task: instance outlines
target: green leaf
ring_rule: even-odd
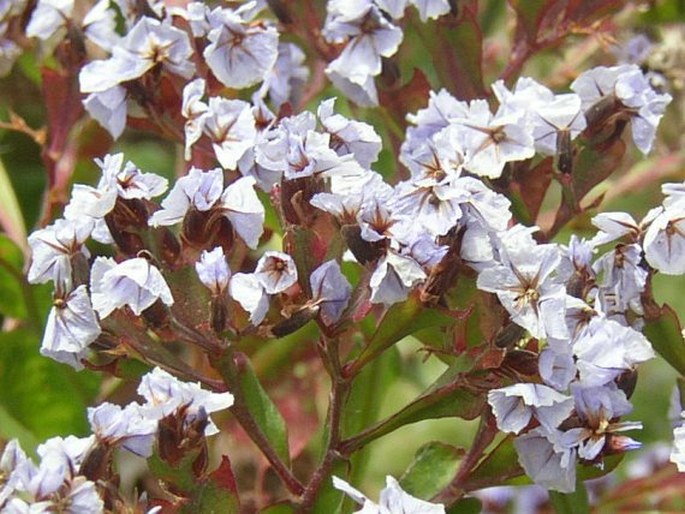
[[[441,82],[446,86],[450,86],[451,91],[456,97],[464,100],[483,97],[487,96],[483,82],[482,61],[483,63],[482,46],[483,36],[476,15],[468,9],[464,9],[460,18],[456,20],[452,17],[446,16],[437,21],[436,30],[432,31],[434,35],[431,39],[434,55],[439,55],[440,64],[437,70],[441,77]]]
[[[390,307],[383,317],[369,343],[362,351],[358,358],[353,362],[349,371],[352,374],[403,338],[425,328],[437,326],[447,326],[456,322],[455,318],[441,313],[435,309],[424,307],[417,295],[412,295],[406,301],[397,303]]]
[[[584,484],[581,480],[577,480],[576,489],[573,493],[562,493],[555,491],[549,491],[550,497],[550,501],[554,509],[557,514],[589,514],[590,510],[588,495]]]
[[[518,461],[518,456],[513,443],[513,436],[507,436],[492,450],[487,455],[469,475],[467,482],[463,485],[465,490],[474,490],[496,485],[502,485],[509,482],[513,478],[525,475]]]
[[[34,335],[24,330],[0,333],[0,405],[16,420],[29,430],[39,441],[57,435],[86,435],[90,432],[86,417],[86,407],[92,404],[99,389],[100,376],[86,370],[78,372],[67,366],[53,361],[39,354],[39,343]]]
[[[482,504],[480,500],[476,498],[468,497],[467,498],[463,498],[458,501],[450,506],[446,510],[446,514],[478,514],[482,512]]]
[[[193,489],[190,503],[183,506],[179,511],[183,514],[195,514],[199,513],[218,514],[236,514],[240,512],[240,505],[230,464],[229,459],[223,456],[220,466],[206,478],[198,482]]]
[[[283,502],[276,504],[272,505],[260,510],[260,514],[294,514],[296,511],[294,506],[289,502]]]
[[[25,319],[27,316],[27,310],[25,300],[23,293],[23,287],[25,287],[22,268],[23,264],[23,257],[21,249],[15,245],[12,241],[3,234],[0,234],[0,313],[6,316],[19,319]]]
[[[422,446],[417,452],[413,462],[400,479],[400,484],[405,491],[414,496],[424,499],[429,499],[448,486],[455,476],[461,459],[464,454],[463,450],[441,442],[433,441]]]
[[[530,43],[534,43],[537,39],[540,20],[546,8],[550,3],[549,0],[507,0],[516,13],[517,26],[517,33],[520,29]]]
[[[26,251],[26,229],[22,212],[13,187],[7,172],[1,160],[0,163],[0,225],[6,232],[10,239],[14,241],[16,245],[23,246]]]
[[[658,319],[647,322],[644,329],[644,333],[649,340],[656,351],[676,370],[685,377],[685,343],[683,339],[680,322],[676,313],[669,305],[664,304],[661,309]]]
[[[259,427],[270,442],[276,452],[287,465],[290,460],[288,442],[287,428],[284,420],[277,408],[262,386],[248,359],[243,359],[238,368],[238,378],[244,399],[246,405]]]
[[[589,480],[602,477],[606,475],[618,467],[618,466],[622,461],[626,454],[616,454],[604,457],[602,467],[591,465],[578,464],[576,469],[577,477],[579,481]]]
[[[449,368],[438,380],[415,400],[395,414],[385,419],[358,435],[349,439],[344,445],[346,450],[359,449],[370,442],[403,426],[425,420],[447,417],[457,417],[468,420],[477,418],[481,413],[485,402],[485,394],[477,390],[469,384],[468,379],[461,377],[456,369]],[[482,373],[473,373],[470,378],[477,380],[481,378]],[[458,363],[454,365],[458,367],[463,363]]]
[[[347,462],[340,460],[334,464],[329,477],[323,482],[311,511],[315,513],[321,512],[332,513],[344,512],[341,508],[344,502],[349,500],[342,492],[334,488],[331,476],[347,477],[347,482],[354,482],[356,478],[347,476],[351,465]],[[360,476],[364,464],[363,460],[353,459],[353,463],[352,467],[354,476]],[[359,469],[355,469],[357,464],[359,464]]]
[[[358,433],[378,420],[382,404],[386,401],[385,395],[391,384],[397,380],[402,370],[401,358],[398,349],[393,347],[363,369],[354,379],[343,413],[341,431],[343,438]],[[367,448],[352,455],[350,467],[351,471],[341,464],[331,474],[345,479],[350,483],[363,483],[370,452]],[[319,495],[323,498],[325,494],[329,499],[329,504],[321,504],[322,509],[314,512],[337,512],[331,507],[339,508],[344,495],[332,487],[332,481],[322,487],[328,491]],[[324,507],[330,507],[327,511]]]
[[[238,513],[240,506],[234,479],[229,460],[224,456],[219,466],[212,474],[196,477],[192,466],[202,450],[198,448],[182,456],[181,461],[171,464],[166,462],[154,453],[148,460],[149,468],[156,478],[163,481],[176,495],[182,496],[188,500],[177,512],[184,514],[208,513],[223,514],[231,514]]]
[[[602,182],[607,178],[617,169],[621,162],[626,150],[626,145],[620,138],[605,144],[594,145],[589,143],[584,144],[580,149],[574,160],[573,169],[573,188],[577,201],[579,201],[598,184]]]
[[[23,449],[30,452],[33,449],[37,447],[40,442],[28,428],[24,426],[18,421],[0,404],[0,437],[6,440],[17,439]]]
[[[200,450],[196,448],[194,451],[185,453],[181,459],[172,465],[159,457],[156,453],[150,456],[147,461],[149,469],[157,479],[166,483],[168,488],[170,485],[176,493],[189,493],[197,486],[195,477],[193,475],[193,463],[198,457]]]

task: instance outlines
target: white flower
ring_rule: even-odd
[[[551,102],[546,102],[537,109],[539,122],[534,124],[533,135],[535,142],[535,148],[538,152],[548,155],[559,154],[560,146],[565,137],[569,142],[576,138],[586,127],[586,121],[581,108],[581,98],[575,94],[555,95]]]
[[[53,36],[71,17],[74,5],[74,0],[39,0],[26,27],[26,35],[29,37],[36,37],[42,40],[46,40]]]
[[[111,258],[99,257],[94,260],[91,272],[91,287],[93,307],[102,318],[108,317],[115,309],[128,305],[135,314],[139,315],[158,300],[169,306],[174,302],[169,288],[160,271],[147,260],[139,257],[127,260],[118,264]]]
[[[372,126],[362,122],[354,121],[348,119],[339,114],[334,114],[333,109],[335,99],[331,98],[322,102],[318,109],[317,114],[325,131],[331,135],[330,144],[339,156],[353,154],[358,163],[365,169],[369,168],[377,159],[382,147],[382,142],[380,137]]]
[[[635,65],[619,65],[621,66],[609,67],[599,66],[586,71],[580,74],[571,84],[570,88],[580,96],[582,100],[582,108],[586,111],[604,97],[613,94],[615,85],[618,78],[621,74],[640,69]]]
[[[146,399],[146,403],[140,408],[143,415],[149,418],[158,420],[175,412],[180,408],[184,408],[187,423],[192,421],[202,412],[209,414],[228,408],[233,405],[234,399],[230,392],[216,393],[202,389],[199,383],[188,383],[180,381],[170,374],[159,368],[155,368],[153,371],[143,376],[137,392]],[[214,435],[220,431],[210,418],[205,431],[206,436]]]
[[[569,348],[569,353],[556,352],[552,347],[547,347],[540,353],[539,357],[538,366],[540,375],[546,384],[559,391],[563,391],[567,389],[572,380],[576,377],[577,372],[574,359]]]
[[[615,94],[622,104],[631,109],[631,129],[634,143],[643,154],[649,153],[656,135],[658,124],[672,98],[668,93],[660,94],[655,92],[644,73],[639,68],[622,74],[617,78],[615,86]]]
[[[101,160],[96,158],[95,163],[101,168],[102,176],[97,187],[79,184],[74,185],[70,202],[65,208],[64,215],[66,219],[83,223],[85,218],[91,218],[95,225],[92,234],[93,239],[108,245],[113,242],[104,219],[114,208],[119,197],[123,199],[144,199],[148,200],[163,193],[167,187],[167,179],[152,173],[142,173],[133,163],[127,162],[124,166],[124,157],[122,153],[112,155],[108,154]]]
[[[296,283],[298,278],[297,269],[295,263],[290,255],[281,252],[273,251],[267,251],[259,260],[255,270],[254,275],[261,284],[267,294],[277,294],[284,291]]]
[[[278,58],[272,70],[266,74],[264,81],[259,91],[261,97],[268,95],[276,109],[281,105],[298,97],[301,92],[301,89],[309,77],[309,70],[304,64],[306,56],[302,50],[296,45],[292,43],[279,43],[278,48]]]
[[[427,275],[418,262],[410,257],[398,254],[394,251],[388,251],[379,261],[371,277],[369,284],[372,292],[370,300],[374,303],[382,303],[386,305],[391,305],[406,299],[411,288],[420,282],[426,279]]]
[[[506,253],[506,257],[503,263],[484,269],[478,276],[477,285],[479,289],[497,294],[500,301],[511,316],[513,321],[529,331],[533,337],[540,338],[552,337],[561,338],[567,337],[566,327],[564,322],[565,302],[566,293],[563,286],[552,275],[560,262],[560,255],[556,246],[549,245],[531,246],[517,246],[511,245]]]
[[[211,209],[220,199],[224,189],[223,171],[219,168],[206,171],[193,167],[189,170],[188,174],[178,179],[169,194],[161,203],[162,209],[153,213],[149,220],[150,226],[165,226],[177,224],[182,221],[189,209],[193,208],[203,212]]]
[[[79,76],[81,91],[85,93],[103,92],[125,82],[139,78],[154,67],[160,65],[170,72],[188,79],[193,73],[195,68],[190,58],[193,52],[187,33],[174,27],[170,23],[143,16],[123,39],[120,45],[114,46],[112,55],[109,59],[93,61],[83,67]]]
[[[335,73],[358,85],[363,85],[369,77],[373,77],[381,74],[381,57],[389,57],[396,53],[403,36],[401,29],[389,22],[371,1],[359,2],[347,2],[339,0],[333,0],[327,4],[328,15],[323,31],[324,36],[328,41],[336,43],[346,42],[345,47],[340,55],[327,66],[327,73]]]
[[[449,0],[410,0],[415,6],[419,12],[419,15],[422,22],[425,22],[429,19],[436,19],[443,15],[449,13],[451,8]]]
[[[386,487],[381,491],[378,505],[372,501],[360,492],[338,477],[332,476],[333,484],[335,488],[343,492],[359,504],[362,505],[362,509],[356,512],[366,514],[445,514],[445,507],[440,504],[435,504],[424,501],[414,497],[402,490],[397,480],[390,476],[386,476]]]
[[[210,251],[203,251],[198,262],[194,265],[201,282],[211,291],[213,295],[218,295],[222,293],[227,289],[231,273],[222,247],[217,247]]]
[[[422,225],[428,233],[435,237],[444,235],[457,224],[462,215],[460,204],[466,201],[469,194],[458,186],[458,181],[441,185],[428,179],[420,182],[401,182],[396,188],[396,198],[392,205],[395,216],[407,217],[413,223]]]
[[[375,107],[379,104],[377,89],[373,77],[369,76],[360,84],[353,82],[342,74],[334,70],[327,69],[326,74],[333,85],[352,101],[361,107]]]
[[[468,115],[463,119],[457,121],[464,129],[464,134],[467,159],[464,164],[465,168],[475,174],[492,178],[496,178],[501,175],[504,165],[508,162],[528,159],[535,154],[533,137],[523,121],[525,117],[525,111],[498,113],[495,117],[491,113],[488,104],[485,100],[474,100],[470,103]]]
[[[28,478],[32,470],[33,464],[28,458],[16,439],[11,439],[5,446],[0,461],[0,473],[4,478],[3,483],[0,487],[0,506],[4,505],[14,492],[16,488],[22,488],[22,484],[28,482]]]
[[[108,154],[101,160],[96,158],[95,163],[102,169],[102,176],[98,184],[98,190],[115,190],[118,196],[124,199],[151,199],[165,192],[168,185],[168,180],[154,173],[144,173],[129,161],[123,164],[124,154]]]
[[[563,434],[562,439],[568,446],[578,446],[578,456],[583,459],[591,461],[597,457],[604,448],[608,437],[614,438],[615,433],[628,430],[641,429],[643,424],[636,422],[623,422],[611,421],[631,412],[632,406],[624,393],[612,382],[605,386],[585,388],[577,383],[572,385],[575,402],[575,410],[583,426],[570,429]],[[630,450],[639,447],[639,443],[630,439]],[[626,444],[626,438],[622,438],[622,445]]]
[[[85,16],[82,23],[86,36],[97,45],[106,50],[111,52],[112,48],[122,39],[116,32],[116,16],[114,11],[110,6],[110,0],[99,0]]]
[[[238,89],[248,87],[262,80],[275,64],[278,54],[278,31],[272,26],[267,26],[262,23],[249,23],[242,18],[239,11],[234,11],[230,9],[221,9],[213,13],[213,27],[206,36],[210,43],[205,49],[203,54],[208,65],[218,80],[228,87]]]
[[[219,162],[223,168],[232,170],[236,169],[238,161],[249,148],[253,146],[257,133],[255,125],[255,121],[250,104],[241,100],[229,100],[218,97],[211,97],[209,101],[208,111],[202,116],[203,130],[211,139],[213,148]]]
[[[576,364],[580,374],[580,383],[585,387],[600,386],[612,381],[625,371],[629,370],[638,364],[654,357],[654,352],[648,340],[639,332],[629,327],[624,326],[615,321],[602,318],[594,317],[573,343],[573,352],[577,359]]]
[[[654,218],[646,231],[643,243],[646,261],[654,268],[667,275],[680,275],[685,273],[685,204],[674,202],[672,206],[663,209],[659,215]]]
[[[554,390],[544,385],[531,383],[519,383],[507,387],[491,390],[488,394],[488,401],[497,420],[497,425],[500,430],[517,434],[529,424],[533,416],[544,426],[550,430],[555,428],[571,414],[574,406],[573,399]]]
[[[120,446],[135,454],[145,458],[150,457],[158,427],[157,420],[150,419],[144,416],[141,406],[134,402],[123,407],[106,402],[94,408],[88,407],[88,418],[92,432],[102,444]]]
[[[331,148],[331,135],[316,132],[316,119],[310,112],[304,112],[299,115],[283,119],[277,129],[273,130],[269,139],[256,147],[256,162],[265,168],[283,173],[286,179],[294,179],[310,176],[325,176],[362,174],[364,171],[351,154],[340,156]]]
[[[255,326],[259,325],[263,320],[267,313],[269,308],[269,298],[263,287],[262,283],[254,274],[236,273],[231,278],[229,284],[229,295],[238,302],[242,307],[246,311],[250,314],[250,322]]]
[[[205,79],[198,78],[188,83],[183,90],[183,99],[181,113],[186,120],[184,128],[185,132],[185,149],[184,158],[189,161],[191,157],[191,149],[193,145],[202,135],[205,117],[209,108],[207,104],[201,100],[205,92]]]
[[[48,317],[40,350],[41,354],[70,365],[79,371],[83,367],[80,361],[86,347],[100,336],[101,330],[85,286],[81,285],[63,298],[56,298]]]
[[[433,136],[459,118],[465,118],[468,114],[468,103],[455,99],[446,89],[441,89],[438,93],[430,90],[427,108],[418,110],[416,114],[407,114],[407,121],[415,126],[408,126],[405,140],[402,144],[400,151],[400,160],[411,169],[411,156],[428,143]]]
[[[32,258],[27,277],[28,281],[33,284],[42,283],[52,280],[59,288],[70,289],[72,281],[72,260],[80,254],[85,258],[89,258],[90,254],[84,243],[90,235],[94,224],[88,220],[81,219],[81,223],[63,219],[57,219],[52,225],[34,232],[29,236],[28,241],[32,251]]]
[[[537,484],[543,487],[565,493],[574,492],[576,484],[576,453],[572,448],[563,446],[560,439],[562,434],[558,431],[549,431],[541,426],[515,439],[514,444],[518,454],[519,462],[528,476]]]
[[[260,238],[263,232],[263,227],[265,216],[265,210],[254,189],[255,179],[251,177],[242,177],[228,186],[221,196],[220,207],[224,216],[229,219],[235,231],[243,240],[247,246],[253,249],[257,247]]]
[[[127,92],[125,88],[121,86],[115,86],[104,91],[90,94],[83,100],[83,104],[88,113],[104,128],[109,132],[113,139],[118,139],[124,131],[127,118]]]
[[[310,278],[310,282],[313,298],[320,306],[320,316],[326,325],[330,325],[338,321],[341,315],[349,303],[352,287],[342,273],[339,264],[334,260],[330,260],[315,269],[312,273]]]
[[[682,424],[673,430],[673,436],[674,438],[672,450],[670,456],[670,461],[676,464],[679,472],[685,472],[685,425]],[[685,416],[685,412],[681,413],[681,417]]]
[[[600,66],[587,71],[577,77],[570,87],[582,97],[583,107],[586,111],[592,106],[605,97],[613,96],[625,108],[625,112],[630,118],[633,139],[637,147],[645,154],[650,151],[655,137],[657,127],[666,107],[672,99],[670,95],[656,93],[640,68],[634,64],[608,68]]]

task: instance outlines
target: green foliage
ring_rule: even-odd
[[[405,491],[419,498],[428,499],[437,494],[450,483],[455,476],[461,459],[465,450],[438,441],[434,441],[426,444],[419,449],[412,463],[400,480],[400,484]]]
[[[352,366],[354,370],[358,369],[375,358],[388,348],[403,338],[423,329],[438,326],[446,326],[454,323],[455,319],[436,310],[424,307],[417,295],[412,295],[406,301],[394,304],[388,310],[383,317],[372,337]]]
[[[685,343],[677,314],[670,306],[664,305],[661,309],[660,315],[656,320],[647,322],[643,332],[650,341],[655,350],[676,370],[685,377]]]
[[[550,491],[550,500],[554,509],[557,514],[590,514],[590,506],[587,491],[583,482],[578,481],[575,492],[566,494],[554,491]]]
[[[87,371],[77,372],[67,366],[55,362],[39,354],[37,342],[35,336],[26,330],[21,329],[0,333],[0,403],[9,415],[29,431],[32,436],[41,441],[52,436],[73,434],[81,436],[90,433],[86,417],[86,407],[92,403],[98,390],[101,377]]]
[[[18,319],[26,319],[28,313],[25,298],[25,294],[30,294],[26,290],[28,287],[23,276],[22,265],[23,267],[23,256],[20,249],[10,240],[5,236],[0,233],[0,312],[3,316]]]
[[[283,418],[275,405],[262,386],[249,361],[245,360],[238,371],[238,379],[246,405],[258,426],[270,442],[279,456],[285,463],[289,463],[290,457],[288,443],[287,427]]]

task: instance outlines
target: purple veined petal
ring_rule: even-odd
[[[575,491],[576,480],[575,452],[569,448],[557,451],[546,435],[543,429],[539,428],[516,438],[514,442],[519,458],[519,462],[529,477],[537,484],[549,489],[569,493]]]
[[[278,31],[273,27],[268,27],[245,24],[237,15],[229,13],[227,9],[221,26],[210,29],[207,37],[210,43],[205,49],[203,54],[208,65],[214,74],[224,85],[237,89],[244,88],[263,80],[267,73],[274,67],[278,54]]]
[[[217,247],[210,251],[203,251],[198,262],[195,263],[195,268],[200,280],[214,295],[218,295],[227,290],[228,285],[231,273],[222,247]]]
[[[277,294],[284,291],[296,283],[298,277],[296,265],[291,256],[283,252],[271,251],[266,251],[257,263],[254,275],[261,284],[267,294]]]
[[[159,270],[148,261],[142,258],[129,259],[118,264],[111,258],[97,257],[94,262],[91,271],[91,287],[93,307],[103,319],[108,316],[116,309],[128,305],[137,316],[159,299],[166,305],[173,305],[173,298],[164,278]]]
[[[330,325],[338,321],[349,302],[352,287],[342,273],[339,264],[334,260],[330,260],[315,269],[312,273],[310,279],[310,283],[314,300],[320,303],[320,315],[325,324]]]

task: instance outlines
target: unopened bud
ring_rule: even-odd
[[[320,309],[319,305],[306,305],[295,312],[291,316],[272,327],[271,332],[275,337],[283,337],[294,332],[316,317]]]
[[[348,247],[359,263],[363,265],[367,263],[371,263],[377,261],[385,252],[386,245],[383,241],[371,242],[364,240],[361,236],[361,228],[357,225],[343,225],[341,228],[341,233]]]

